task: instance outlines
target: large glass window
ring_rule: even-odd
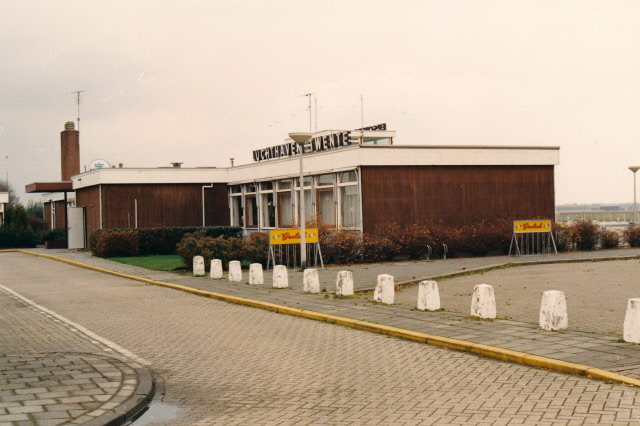
[[[320,220],[324,223],[328,225],[335,226],[336,224],[335,203],[333,197],[333,190],[331,189],[329,190],[319,190],[317,193],[317,199],[318,213]]]
[[[286,180],[282,180],[278,182],[278,190],[284,190],[291,189],[292,187],[292,180],[288,179]]]
[[[341,173],[340,182],[343,183],[352,182],[356,182],[357,180],[357,176],[355,172],[356,171],[349,171]]]
[[[262,222],[262,226],[266,228],[275,228],[275,212],[274,197],[272,192],[261,194],[261,204]]]
[[[242,200],[238,195],[231,197],[232,222],[232,226],[244,227],[244,212],[241,204]]]
[[[355,227],[359,225],[360,209],[360,205],[358,197],[358,185],[353,185],[351,186],[346,186],[340,187],[341,207],[341,221],[343,227]]]
[[[294,207],[292,203],[292,198],[290,190],[289,192],[284,192],[278,193],[277,197],[278,221],[278,226],[281,227],[294,226],[294,218],[293,214],[294,210]]]
[[[305,206],[305,216],[307,220],[313,219],[315,215],[315,213],[313,207],[313,200],[311,190],[305,190],[304,192]],[[297,202],[297,206],[298,206],[300,205],[299,201],[299,191],[300,190],[296,191]]]
[[[311,176],[305,176],[304,179],[304,185],[305,187],[309,187],[311,186],[312,178]],[[296,182],[296,188],[299,188],[300,184],[299,186],[300,179],[299,178],[295,180]]]
[[[320,186],[332,186],[333,184],[333,175],[331,174],[324,174],[326,175],[321,175],[317,177],[317,185]]]
[[[258,212],[255,195],[253,196],[245,196],[246,218],[246,228],[258,228]]]

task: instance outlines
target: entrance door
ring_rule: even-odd
[[[68,235],[69,239],[68,244],[68,249],[81,249],[85,248],[85,237],[84,233],[85,227],[84,223],[85,219],[84,207],[68,208]]]

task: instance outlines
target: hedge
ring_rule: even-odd
[[[104,239],[106,234],[109,234],[109,238],[114,237],[110,234],[126,231],[134,231],[137,237],[138,255],[155,255],[176,254],[176,246],[183,238],[188,233],[192,234],[198,231],[204,231],[206,236],[214,238],[220,237],[227,238],[242,238],[242,228],[237,227],[215,226],[210,227],[176,227],[154,228],[124,229],[119,228],[98,230],[93,232],[90,237],[90,249],[94,255],[104,257],[98,253],[104,251],[98,249],[99,242]],[[131,256],[131,254],[116,254],[109,255],[112,256]]]

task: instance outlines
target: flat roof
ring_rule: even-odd
[[[60,182],[36,182],[29,184],[25,186],[25,193],[37,193],[60,192],[73,192],[73,181],[62,181]]]
[[[533,166],[559,164],[559,146],[498,146],[388,145],[355,145],[304,154],[304,174],[321,174],[369,166]],[[237,183],[277,179],[299,175],[299,157],[295,155],[224,168],[120,168],[98,169],[72,176],[74,189],[103,184],[151,184],[174,183]]]

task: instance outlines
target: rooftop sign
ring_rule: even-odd
[[[351,137],[351,131],[341,131],[325,135],[317,136],[311,138],[310,143],[306,145],[311,152],[330,150],[350,145],[352,144]],[[300,147],[294,142],[284,144],[253,151],[253,160],[257,162],[300,154]],[[386,123],[367,127],[356,130],[361,131],[373,131],[386,130]]]

